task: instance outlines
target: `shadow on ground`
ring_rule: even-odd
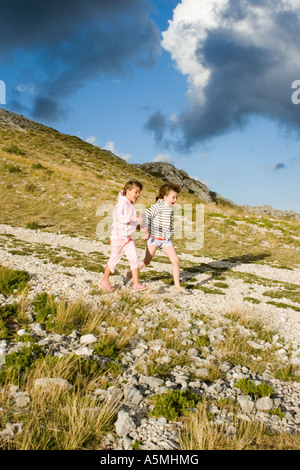
[[[262,253],[254,255],[252,254],[247,254],[239,256],[235,256],[229,257],[225,259],[214,261],[210,263],[203,263],[185,268],[181,272],[181,276],[188,281],[193,275],[203,273],[211,273],[212,276],[198,284],[199,285],[205,284],[213,280],[217,277],[221,275],[228,270],[234,267],[244,264],[249,264],[257,262],[262,260],[270,256],[270,253]]]

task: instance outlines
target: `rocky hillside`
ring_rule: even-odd
[[[159,251],[149,266],[141,272],[140,279],[150,287],[146,293],[134,294],[130,285],[123,286],[120,277],[128,268],[125,257],[110,280],[116,289],[112,295],[99,289],[99,283],[110,252],[109,240],[98,239],[96,228],[100,218],[97,208],[103,203],[114,203],[119,190],[128,178],[139,178],[145,184],[140,200],[147,206],[154,201],[157,189],[166,176],[154,175],[74,136],[69,136],[4,110],[0,111],[0,448],[11,449],[199,450],[204,449],[295,449],[300,447],[299,367],[300,363],[300,224],[295,218],[253,213],[230,203],[216,203],[203,186],[201,196],[190,182],[180,195],[179,203],[204,203],[203,243],[190,250],[184,237],[173,237],[180,262],[181,284],[192,293],[186,296],[174,293],[171,266],[164,253]],[[193,222],[183,214],[176,214],[176,223],[183,221],[183,235],[192,233]],[[145,240],[138,239],[136,243],[140,259],[145,253]],[[172,181],[178,176],[180,184],[189,178],[174,168]]]
[[[261,449],[294,449],[300,446],[300,379],[299,375],[300,353],[299,345],[300,329],[300,269],[280,269],[261,264],[259,259],[247,258],[221,260],[181,254],[181,283],[193,293],[188,296],[174,295],[170,265],[161,253],[141,275],[150,291],[139,295],[132,293],[131,286],[123,286],[117,271],[111,280],[116,289],[112,295],[100,291],[98,286],[104,264],[109,255],[109,246],[94,240],[0,225],[0,272],[0,359],[0,447],[23,449],[89,449],[142,450]],[[125,273],[127,268],[124,258],[118,271]],[[144,249],[139,249],[139,255],[143,257]]]
[[[136,166],[142,169],[148,174],[159,178],[165,181],[171,181],[177,184],[181,185],[182,189],[194,195],[204,202],[222,205],[234,206],[233,202],[221,196],[217,193],[209,190],[209,188],[203,183],[190,177],[185,171],[179,170],[169,163],[163,162],[148,162],[150,163],[137,164]]]
[[[211,190],[203,183],[189,176],[184,170],[180,170],[176,168],[172,164],[164,162],[148,162],[150,163],[137,164],[136,166],[142,169],[150,175],[155,176],[165,181],[173,181],[176,183],[181,185],[183,189],[189,193],[194,195],[204,202],[209,203],[214,203],[217,205],[223,205],[227,206],[238,207],[234,202],[221,196],[221,195]],[[268,205],[262,206],[256,206],[245,205],[239,207],[250,213],[259,214],[264,216],[281,217],[286,217],[295,220],[300,221],[300,215],[293,211],[285,211],[277,210]]]

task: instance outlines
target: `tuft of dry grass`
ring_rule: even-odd
[[[246,421],[235,418],[232,423],[231,427],[227,427],[214,424],[210,417],[207,403],[204,402],[197,405],[197,410],[183,419],[183,427],[180,436],[180,444],[182,450],[277,450],[298,450],[300,445],[300,436],[292,435],[283,433],[277,434],[269,432],[264,426],[262,422],[256,421]]]
[[[30,396],[30,403],[26,409],[20,410],[17,421],[23,423],[22,432],[18,434],[8,443],[0,443],[2,448],[21,450],[68,450],[101,449],[101,441],[107,430],[111,428],[117,412],[121,405],[119,397],[113,397],[100,404],[91,398],[91,393],[103,379],[104,373],[100,368],[88,373],[83,364],[77,357],[59,358],[48,358],[37,361],[26,373],[24,388]],[[73,386],[69,390],[65,390],[58,386],[52,386],[47,389],[35,387],[35,380],[45,377],[58,377],[68,379]],[[0,401],[2,408],[1,422],[10,421],[13,411],[8,384],[1,391]]]

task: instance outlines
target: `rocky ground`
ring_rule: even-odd
[[[167,393],[171,390],[191,390],[200,396],[204,396],[210,403],[210,412],[215,423],[224,426],[229,434],[236,434],[235,415],[241,420],[260,420],[272,431],[300,434],[300,384],[298,380],[287,382],[276,378],[268,365],[260,375],[244,365],[234,365],[227,361],[220,360],[220,344],[225,342],[231,323],[227,313],[237,312],[241,315],[247,314],[261,322],[265,328],[276,332],[269,341],[262,339],[245,325],[239,324],[240,333],[249,337],[248,342],[256,353],[252,360],[259,362],[268,350],[276,351],[277,362],[284,366],[300,367],[300,299],[284,299],[285,305],[267,303],[275,299],[264,294],[268,290],[289,285],[300,286],[300,269],[278,269],[265,264],[222,261],[185,255],[180,256],[181,266],[210,266],[211,270],[224,268],[222,281],[217,287],[215,277],[208,271],[182,269],[182,281],[188,283],[193,275],[193,286],[212,288],[206,291],[194,287],[190,296],[174,295],[173,287],[159,278],[159,274],[170,270],[170,265],[160,252],[147,270],[153,276],[147,281],[146,270],[144,280],[149,286],[148,296],[153,298],[142,308],[136,308],[137,334],[131,344],[131,349],[121,355],[122,371],[111,388],[95,389],[93,393],[100,401],[109,396],[118,396],[122,404],[115,426],[115,431],[107,436],[103,447],[109,449],[131,449],[133,444],[139,442],[139,449],[180,449],[179,434],[182,425],[180,421],[168,420],[164,417],[149,417],[149,398],[156,394]],[[30,276],[28,299],[34,299],[37,293],[46,292],[73,300],[81,299],[97,306],[100,295],[91,295],[91,288],[99,283],[100,275],[95,271],[73,265],[66,266],[41,256],[41,247],[58,252],[75,253],[88,257],[97,251],[103,254],[103,263],[109,255],[109,247],[100,242],[14,227],[0,224],[0,265],[14,269],[27,271]],[[48,331],[36,321],[32,313],[29,333],[24,330],[17,331],[19,336],[29,334],[37,338],[39,344],[54,355],[61,356],[75,354],[84,357],[96,357],[92,345],[98,341],[97,334],[81,335],[77,330],[68,335],[61,335]],[[179,352],[172,348],[162,339],[149,339],[147,332],[159,319],[162,313],[169,321],[173,316],[179,323],[173,332],[180,339],[185,357],[185,364],[172,367],[166,376],[148,375],[146,363],[156,354],[156,364],[168,367]],[[271,397],[253,398],[235,386],[239,379],[247,379],[258,385],[265,382],[274,389]],[[30,401],[30,393],[11,386],[11,396],[17,407],[26,407]],[[9,439],[22,430],[22,424],[9,422],[0,432],[2,439]],[[25,344],[1,340],[0,345],[0,357],[6,355]],[[122,286],[119,276],[114,275],[111,282],[117,287],[116,293],[103,295],[118,296],[120,292],[131,290],[129,286]],[[15,302],[17,297],[0,295],[0,305]],[[216,404],[221,400],[234,402],[237,408],[220,407]],[[211,379],[210,372],[215,365],[220,372],[216,380]],[[208,344],[199,349],[199,338],[208,338]],[[105,334],[110,325],[105,325],[101,334]],[[36,386],[49,386],[47,381]],[[251,283],[245,281],[247,276],[251,276]]]

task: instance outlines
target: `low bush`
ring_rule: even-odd
[[[258,385],[255,385],[254,382],[247,379],[239,379],[235,385],[238,388],[246,395],[249,395],[256,398],[259,397],[269,397],[273,395],[273,387],[268,385],[264,382]]]
[[[169,420],[175,420],[180,417],[187,413],[189,409],[194,408],[202,400],[199,396],[192,392],[188,388],[184,391],[176,390],[169,391],[166,393],[155,395],[152,398],[154,405],[154,409],[149,412],[150,416],[159,417],[164,417]]]
[[[0,267],[0,294],[7,296],[13,293],[15,289],[19,292],[23,290],[26,286],[29,280],[29,274],[24,271],[14,270],[1,266]]]

